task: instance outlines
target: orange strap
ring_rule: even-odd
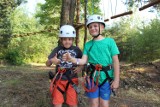
[[[52,94],[54,87],[54,82],[56,78],[59,73],[58,71],[52,80],[51,79],[50,87],[50,91]]]
[[[102,65],[98,64],[95,65],[95,70],[98,71],[102,70]]]
[[[102,70],[102,66],[98,64],[95,66],[95,71],[94,71],[94,74],[92,79],[92,86],[90,82],[90,77],[89,76],[84,77],[86,81],[87,80],[87,83],[86,84],[88,83],[89,87],[91,87],[91,89],[89,89],[85,86],[85,82],[82,82],[82,85],[84,87],[84,89],[86,92],[95,92],[97,89],[98,88],[98,82],[99,82],[100,70]],[[96,79],[96,83],[94,87],[94,78],[96,74],[96,71],[98,71],[98,75]],[[91,85],[91,86],[90,85]]]
[[[66,69],[64,68],[60,68],[59,66],[58,71],[52,80],[50,84],[50,92],[53,93],[54,88],[56,88],[60,81],[62,77],[63,73],[67,72],[66,71]],[[57,82],[55,86],[54,84],[55,80],[58,74],[60,74],[60,77]]]

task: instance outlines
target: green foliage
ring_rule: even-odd
[[[23,12],[24,10],[23,8],[19,8],[17,9],[11,14],[10,19],[11,19],[12,31],[13,35],[16,34],[18,35],[19,34],[32,33],[37,32],[45,28],[43,27],[45,26],[40,25],[37,20],[33,17],[29,17],[28,15]]]
[[[19,65],[23,64],[23,60],[22,56],[19,52],[19,50],[13,49],[15,50],[10,50],[6,53],[5,58],[8,62],[9,63],[13,65]]]
[[[58,3],[57,0],[44,0],[46,1],[45,4],[39,4],[40,10],[37,11],[36,18],[39,18],[39,21],[40,23],[48,26],[48,25],[52,25],[53,27],[53,25],[57,27],[59,27],[60,23],[60,19],[61,11],[62,0],[60,0]],[[93,11],[96,15],[96,13],[100,13],[99,4],[100,0],[93,0],[94,2],[94,3],[90,1],[87,2],[87,14],[89,15],[93,14]],[[84,19],[84,4],[85,4],[84,0],[80,0],[80,4],[81,16],[80,15],[82,22]]]
[[[134,56],[134,54],[132,55],[132,59],[135,58],[137,60],[147,61],[154,60],[158,58],[160,58],[159,56],[160,54],[160,42],[159,44],[160,38],[160,20],[156,19],[152,20],[148,26],[143,26],[142,30],[141,28],[139,34],[138,33],[134,40],[135,45],[133,51],[133,53],[136,53]]]
[[[160,54],[160,48],[159,50],[160,45],[159,40],[160,42],[160,21],[159,19],[155,19],[151,21],[148,25],[145,25],[139,22],[138,21],[138,20],[130,18],[131,19],[121,19],[121,21],[115,24],[111,29],[107,30],[107,34],[106,32],[104,32],[108,35],[112,37],[116,40],[118,46],[121,54],[120,55],[120,59],[123,60],[131,61],[135,62],[144,61],[149,61],[154,60],[160,58],[159,56]]]
[[[9,15],[12,10],[12,8],[16,7],[13,5],[15,5],[14,0],[12,0],[9,2],[8,2],[5,0],[1,0],[0,3],[0,48],[4,49],[2,48],[7,48],[7,46],[9,42],[9,38],[11,34],[11,28],[10,24]]]
[[[6,22],[8,27],[6,32],[8,33],[9,42],[7,43],[8,48],[7,48],[5,53],[2,57],[1,52],[0,54],[3,59],[4,56],[9,63],[14,64],[21,65],[19,64],[34,62],[45,62],[49,53],[50,53],[53,48],[57,46],[57,36],[58,30],[57,31],[44,33],[38,34],[34,33],[42,30],[46,30],[50,28],[53,28],[58,29],[60,22],[61,2],[61,0],[58,3],[57,0],[46,0],[45,4],[39,4],[39,10],[37,10],[36,18],[34,17],[30,17],[26,14],[25,13],[23,8],[18,8],[14,7],[14,10],[12,7],[12,14],[9,13],[4,22]],[[93,6],[94,4],[94,12],[100,12],[98,9],[98,1],[100,0],[95,0]],[[91,14],[91,3],[89,0],[89,6],[88,10]],[[14,38],[15,36],[13,35],[18,35],[27,36],[25,37],[18,37]],[[16,6],[20,4],[20,0],[19,0],[14,3],[18,2]],[[81,37],[81,46],[82,47],[83,40]],[[31,35],[25,35],[29,33],[31,33]],[[81,1],[81,4],[85,3],[84,2]],[[83,11],[83,7],[81,11]],[[84,12],[80,13],[83,14],[83,13]],[[6,42],[2,43],[3,44]]]
[[[24,63],[37,62],[45,62],[46,59],[52,48],[57,45],[57,43],[53,41],[57,41],[57,37],[56,36],[54,37],[46,36],[48,35],[44,33],[40,34],[33,33],[39,31],[45,28],[43,25],[39,24],[37,20],[33,17],[29,17],[26,13],[25,15],[22,8],[19,8],[14,11],[10,17],[11,21],[11,25],[12,31],[14,35],[18,35],[20,34],[22,35],[26,33],[32,33],[32,35],[24,36],[26,37],[21,37],[11,38],[11,40],[8,46],[8,48],[4,57],[5,57],[8,62],[15,65],[19,65]]]
[[[50,25],[57,25],[56,27],[59,25],[60,21],[61,6],[62,0],[61,0],[57,2],[57,0],[44,0],[46,1],[45,4],[39,4],[40,9],[37,11],[36,18],[39,18],[39,21],[41,24],[49,26]]]
[[[22,62],[27,63],[33,62],[40,63],[45,62],[47,58],[47,56],[50,52],[52,47],[57,45],[56,43],[50,42],[55,39],[56,41],[56,38],[46,37],[48,36],[36,35],[38,36],[33,36],[20,38],[16,38],[11,41],[10,48],[9,48],[12,53],[12,50],[17,50],[17,54],[19,54],[18,58],[22,59]]]
[[[86,0],[88,1],[87,4],[87,13],[88,15],[97,14],[101,13],[99,6],[99,4],[100,0]],[[85,0],[80,0],[83,1]]]
[[[8,47],[9,41],[10,43],[10,38],[12,34],[11,23],[10,23],[11,21],[9,17],[10,17],[10,15],[17,6],[23,1],[25,0],[0,0],[0,46],[1,50],[0,53],[0,57],[2,57],[5,53],[7,50],[6,50]]]
[[[127,5],[129,9],[130,8],[137,7],[138,8],[148,4],[157,0],[143,0],[145,1],[141,0],[126,0],[125,5]],[[154,5],[153,4],[153,8],[157,10],[158,11],[160,11],[160,4],[158,3]]]
[[[119,59],[127,60],[127,57],[125,56],[129,56],[129,55],[131,51],[130,49],[132,48],[128,48],[128,46],[132,46],[132,44],[128,44],[133,42],[129,42],[127,41],[131,40],[132,36],[134,36],[134,33],[137,32],[135,28],[136,27],[132,27],[131,29],[131,24],[133,19],[131,18],[122,18],[119,22],[113,23],[113,25],[109,30],[108,28],[105,32],[106,35],[111,37],[114,38],[119,48],[120,52],[121,53],[119,57],[121,58]]]

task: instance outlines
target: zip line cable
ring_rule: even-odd
[[[94,14],[94,0],[91,0],[91,4],[92,14]]]

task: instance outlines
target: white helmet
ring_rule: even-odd
[[[72,38],[76,37],[76,32],[74,27],[70,25],[65,25],[61,26],[59,33],[59,37],[74,37]]]
[[[104,18],[103,20],[102,16],[98,15],[94,14],[96,15],[92,15],[87,18],[87,26],[92,23],[94,22],[98,22],[103,24],[105,28]]]

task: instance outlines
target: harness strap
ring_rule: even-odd
[[[112,65],[105,66],[101,66],[101,68],[97,68],[100,66],[98,65],[99,66],[91,64],[90,64],[92,71],[91,70],[91,75],[93,75],[94,70],[100,69],[100,71],[104,71],[106,75],[107,78],[112,79],[109,75],[108,72],[110,70],[113,68]]]
[[[98,83],[100,74],[101,69],[102,71],[102,66],[98,64],[95,66],[95,69],[92,69],[91,73],[86,73],[91,75],[89,77],[88,74],[85,78],[86,82],[87,85],[88,83],[88,87],[91,89],[86,88],[85,83],[82,83],[82,87],[83,86],[85,91],[88,92],[92,92],[96,91],[98,87]],[[94,78],[96,74],[97,70],[98,71],[98,75],[96,79],[96,81],[94,84]],[[93,78],[92,76],[93,74]],[[90,81],[91,81],[91,82],[90,83]]]
[[[64,91],[59,87],[56,88],[59,90],[63,95],[68,88],[69,84],[69,83],[68,81],[66,87]]]
[[[85,91],[90,92],[94,92],[97,88],[102,86],[107,80],[110,82],[112,81],[112,78],[109,76],[108,71],[109,69],[110,71],[113,67],[111,65],[105,66],[105,67],[99,64],[96,65],[90,64],[90,66],[92,70],[90,73],[86,73],[89,74],[90,74],[90,78],[92,81],[92,86],[89,85],[91,85],[90,81],[88,81],[88,80],[89,79],[87,75],[85,80],[87,80],[86,84],[87,83],[89,86],[90,87],[91,87],[91,89],[87,89],[85,85],[83,84],[85,83],[82,84],[84,87]],[[99,78],[100,74],[100,71],[104,71],[106,75],[106,79],[101,83],[103,84],[98,85]],[[94,86],[94,79],[95,75],[98,70],[98,75],[96,79],[96,83],[95,84],[97,86]]]
[[[54,77],[50,84],[50,92],[53,93],[53,89],[56,88],[63,94],[64,94],[64,93],[68,88],[69,84],[71,84],[73,88],[74,88],[77,93],[80,93],[80,91],[76,84],[73,82],[69,75],[70,74],[65,73],[66,71],[70,69],[60,68],[59,66],[58,71]],[[60,86],[59,88],[58,85],[62,77],[62,75],[64,74],[64,72],[67,78],[68,82],[66,86],[66,88],[64,92],[61,88],[60,90]],[[59,73],[60,75],[60,76],[56,84],[57,85],[54,85],[55,81],[56,78]]]
[[[100,86],[101,86],[108,80],[110,84],[111,84],[111,83],[113,80],[114,79],[110,77],[108,73],[108,70],[111,70],[113,67],[110,65],[105,68],[104,69],[105,75],[106,73],[106,78],[102,83]]]
[[[113,79],[109,76],[108,71],[112,69],[113,68],[112,65],[109,65],[104,67],[103,65],[101,71],[105,71],[104,72],[106,75],[106,79],[98,86],[101,87],[107,80],[111,83]],[[92,69],[96,69],[96,66],[92,64],[90,64]]]
[[[55,88],[55,84],[54,86],[55,80],[56,78],[59,73],[58,71],[52,80],[50,84],[50,92],[53,93],[53,89]]]
[[[54,86],[55,80],[58,74],[61,74],[59,80],[58,78],[57,84],[58,84],[60,80],[62,77],[63,73],[65,73],[67,71],[63,68],[58,68],[58,71],[52,80],[50,84],[50,92],[53,93],[54,88],[57,88],[57,85],[55,85]]]
[[[80,90],[77,86],[72,80],[67,73],[66,76],[68,80],[69,84],[70,83],[77,93],[80,93]]]
[[[63,91],[60,87],[57,87],[58,91],[59,90],[63,95],[65,91]]]

